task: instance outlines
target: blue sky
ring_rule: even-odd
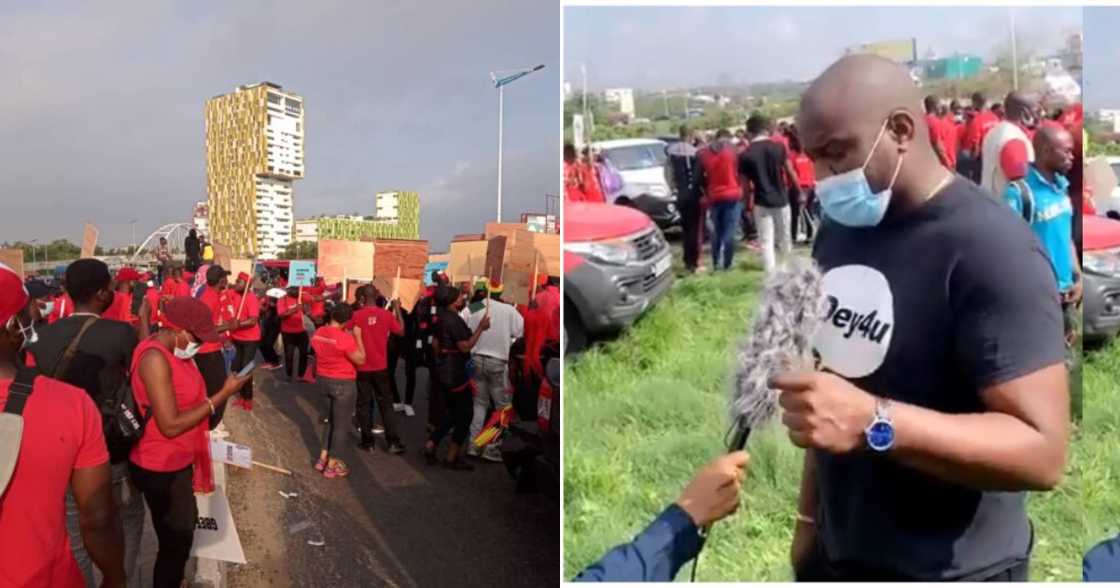
[[[505,91],[505,218],[545,210],[545,195],[559,192],[559,8],[555,0],[412,3],[317,0],[313,2],[248,0],[238,2],[137,0],[128,2],[9,2],[0,8],[0,82],[5,90],[0,113],[0,202],[0,241],[61,238],[80,239],[82,223],[88,219],[101,227],[102,243],[122,246],[130,241],[129,219],[138,218],[138,240],[161,223],[188,221],[193,201],[205,200],[204,100],[244,84],[268,79],[305,97],[307,178],[295,184],[297,218],[320,213],[372,213],[374,193],[381,190],[417,190],[422,198],[422,237],[443,249],[454,233],[478,232],[493,215],[496,189],[497,96],[489,81],[489,71],[544,63],[547,68],[517,82]]]
[[[1084,72],[1085,94],[1085,108],[1090,111],[1105,108],[1120,108],[1120,58],[1120,38],[1117,34],[1120,26],[1120,7],[1085,7],[1085,14]]]
[[[621,8],[569,7],[565,9],[565,56],[566,78],[577,89],[581,83],[578,64],[587,63],[589,87],[630,86],[647,89],[673,88],[717,83],[722,80],[739,83],[810,79],[842,54],[844,47],[869,42],[916,37],[920,57],[931,47],[943,55],[958,51],[992,57],[1009,44],[1010,7],[843,7],[801,7]],[[1020,48],[1033,47],[1046,53],[1061,46],[1067,34],[1081,29],[1081,7],[1029,7],[1014,9]]]

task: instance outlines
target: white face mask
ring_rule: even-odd
[[[50,315],[54,308],[54,301],[47,301],[43,306],[40,311],[43,316]]]
[[[18,327],[18,330],[23,340],[20,349],[24,349],[38,341],[38,336],[33,324],[24,325],[18,317],[12,317],[7,324],[5,328],[10,328],[13,323]]]
[[[201,343],[195,342],[189,342],[185,349],[181,349],[177,347],[174,350],[174,355],[178,358],[184,360],[188,360],[193,358],[199,350]]]

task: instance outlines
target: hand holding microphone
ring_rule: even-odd
[[[779,404],[783,410],[782,421],[787,428],[791,440],[797,447],[817,449],[836,454],[844,454],[863,446],[865,439],[865,429],[874,418],[876,402],[875,397],[836,375],[828,372],[803,371],[779,374],[771,379],[769,385],[773,388],[780,390]]]
[[[705,527],[736,512],[739,506],[741,485],[745,478],[749,457],[748,453],[740,450],[716,458],[699,471],[682,493],[676,504],[687,513],[698,527]]]

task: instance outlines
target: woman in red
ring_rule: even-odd
[[[345,463],[331,455],[332,450],[336,451],[345,429],[337,425],[346,422],[346,415],[354,413],[357,389],[357,366],[364,364],[366,357],[360,327],[355,326],[352,334],[344,330],[344,326],[352,319],[353,311],[349,305],[337,305],[331,310],[329,322],[316,331],[310,342],[317,356],[316,365],[317,377],[327,398],[327,409],[326,424],[323,433],[320,457],[314,467],[327,478],[344,477],[350,473]]]
[[[159,587],[177,587],[181,585],[189,556],[198,515],[194,493],[213,491],[208,432],[209,419],[248,379],[230,375],[218,393],[207,399],[204,379],[192,359],[202,342],[215,342],[220,340],[208,308],[199,300],[177,296],[164,304],[165,328],[140,343],[133,354],[131,383],[138,408],[148,419],[143,435],[130,453],[130,471],[133,482],[146,501],[159,543],[153,574],[153,585]]]
[[[792,221],[795,243],[798,229],[803,219],[807,220],[804,224],[807,242],[812,242],[814,234],[814,228],[819,222],[819,204],[816,199],[815,192],[815,171],[813,161],[806,155],[795,127],[790,127],[789,140],[790,152],[797,175],[797,182],[800,189],[800,193],[804,195],[803,213]]]
[[[293,287],[287,289],[287,296],[277,301],[276,311],[281,321],[281,336],[283,341],[284,359],[287,381],[292,382],[296,377],[307,383],[314,383],[307,372],[308,360],[308,335],[303,322],[304,311],[299,288]],[[299,366],[293,373],[295,367],[295,352],[299,351]]]

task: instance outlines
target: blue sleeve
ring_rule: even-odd
[[[1004,200],[1018,215],[1022,216],[1022,201],[1019,187],[1013,183],[1008,183],[1004,193]]]
[[[699,531],[689,515],[675,503],[666,509],[630,543],[617,546],[596,563],[583,570],[573,581],[590,582],[596,581],[621,582],[653,581],[662,582],[672,581],[681,567],[697,556],[704,542]]]

